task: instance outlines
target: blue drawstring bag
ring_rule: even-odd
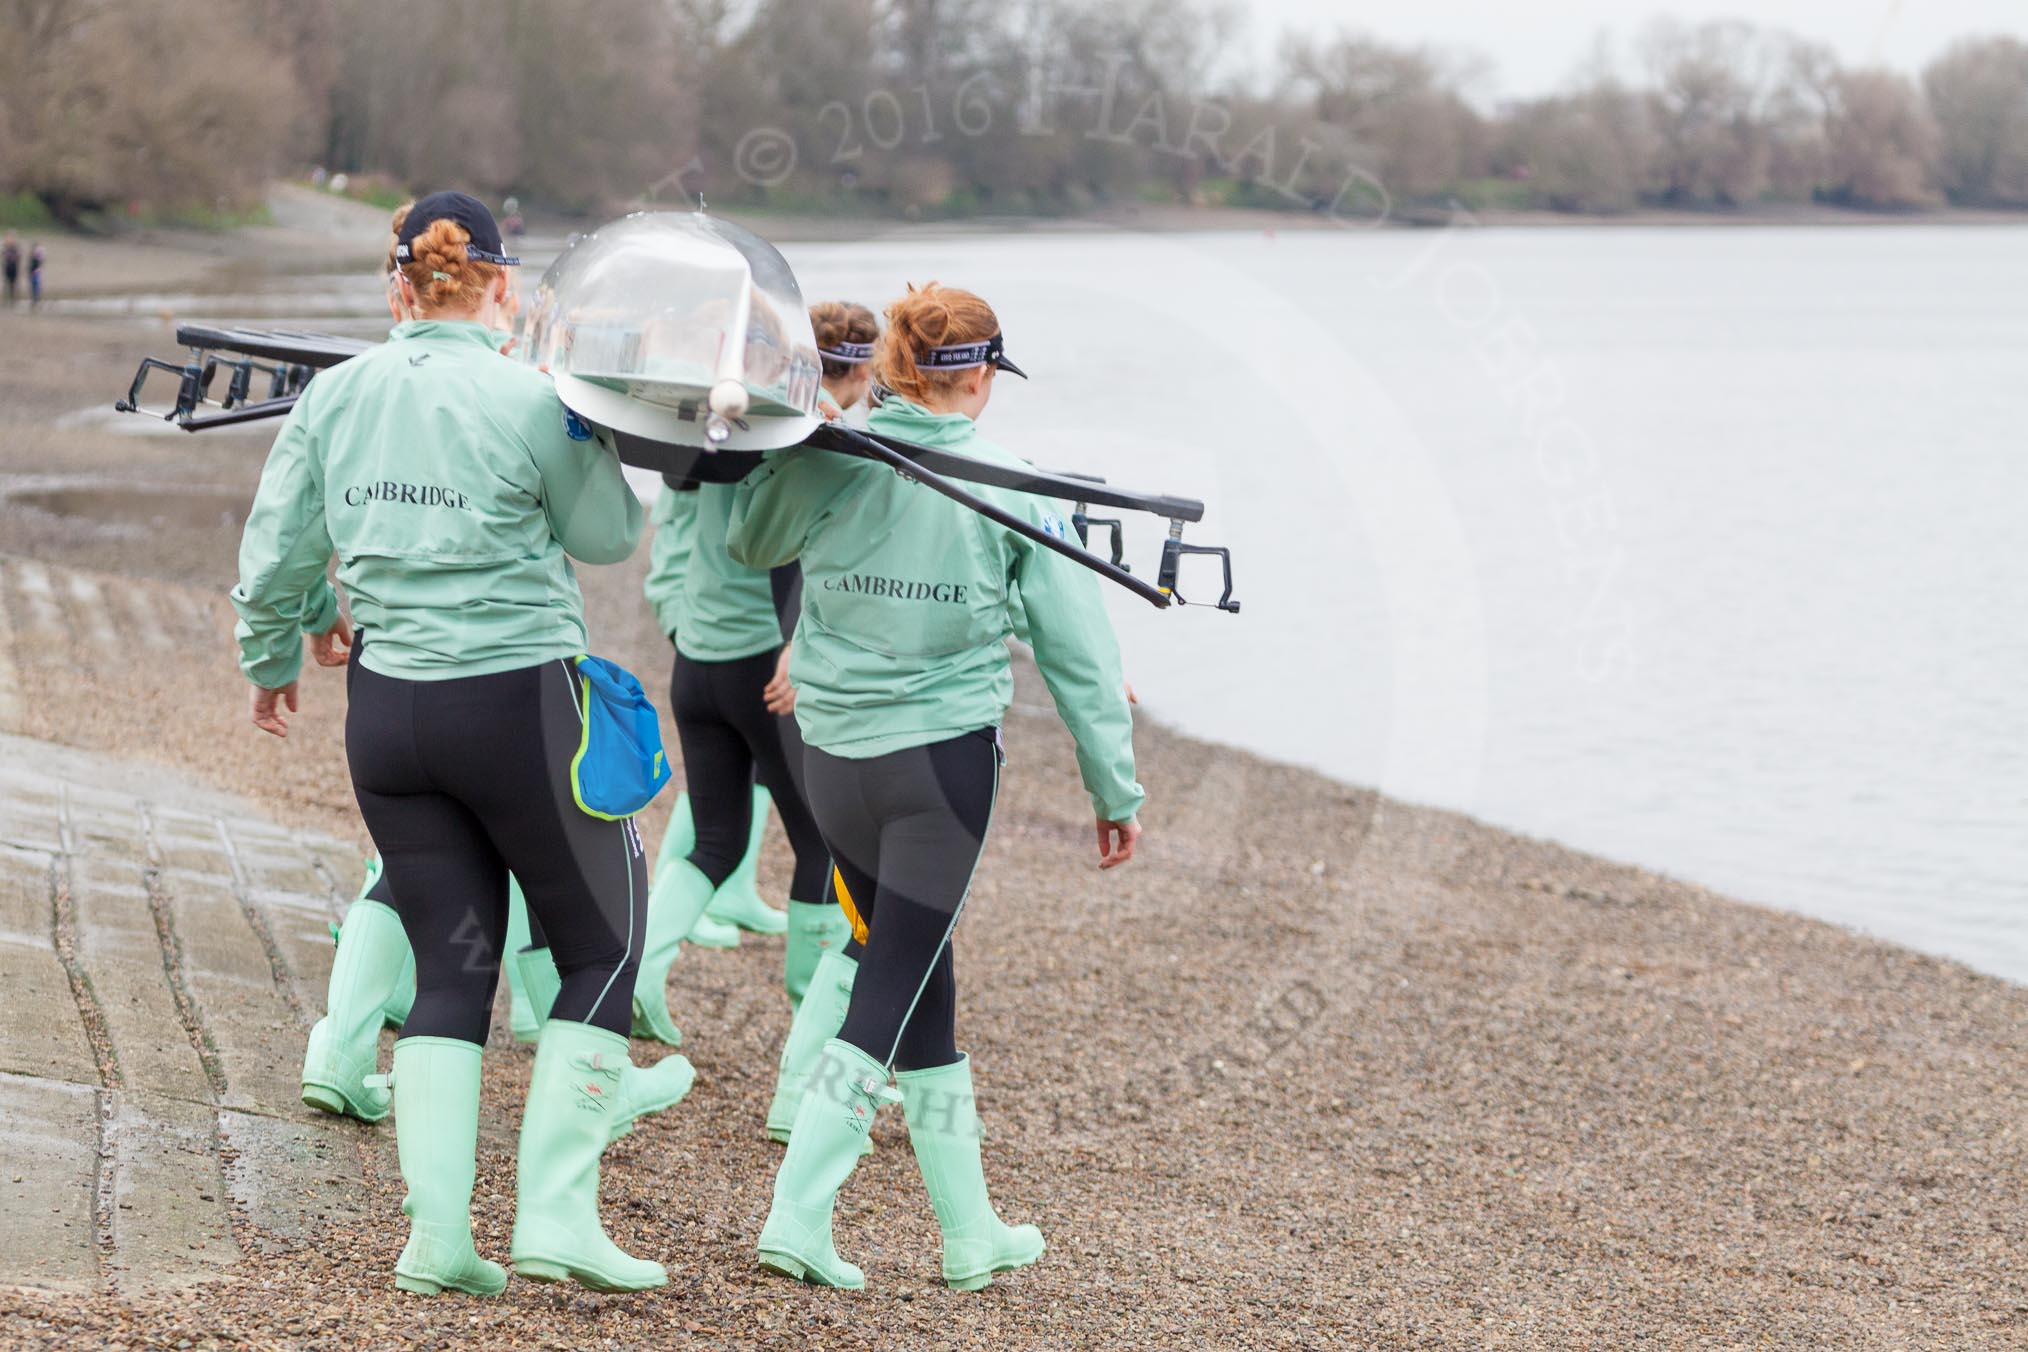
[[[605,659],[585,655],[577,658],[582,725],[581,743],[571,765],[572,786],[578,806],[589,815],[605,820],[629,819],[643,809],[670,778],[657,713],[638,680],[627,670]]]

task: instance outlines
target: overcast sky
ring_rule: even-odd
[[[1485,99],[1538,95],[1561,87],[1604,29],[1617,34],[1623,54],[1630,38],[1653,16],[1668,15],[1687,20],[1740,17],[1832,44],[1847,65],[1884,63],[1913,73],[1957,37],[2002,32],[2028,38],[2028,0],[1656,0],[1511,0],[1506,4],[1451,0],[1244,0],[1254,34],[1264,53],[1272,51],[1275,35],[1289,26],[1318,32],[1351,27],[1395,42],[1472,49],[1492,61],[1491,85],[1472,92]]]

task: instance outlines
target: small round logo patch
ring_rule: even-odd
[[[1058,540],[1065,540],[1067,535],[1065,523],[1053,513],[1045,512],[1042,515],[1042,527],[1045,533]]]
[[[575,441],[586,441],[591,439],[593,435],[592,428],[573,412],[566,408],[564,416],[564,429],[568,437]]]

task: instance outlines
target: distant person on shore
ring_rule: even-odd
[[[987,1194],[969,1058],[956,1047],[952,942],[993,815],[1001,766],[999,727],[1014,694],[1007,637],[1021,631],[1076,745],[1077,762],[1095,814],[1100,868],[1127,863],[1140,833],[1131,718],[1118,645],[1092,573],[944,498],[925,493],[878,463],[798,447],[772,454],[739,487],[727,541],[733,557],[757,568],[801,560],[806,592],[791,665],[811,806],[835,859],[834,885],[853,927],[857,968],[842,1027],[813,1060],[757,1248],[761,1266],[810,1283],[858,1289],[865,1275],[834,1250],[833,1208],[881,1106],[899,1097],[918,1165],[943,1237],[943,1277],[951,1289],[980,1290],[998,1273],[1036,1262],[1045,1246],[1037,1227],[1002,1223]],[[980,296],[930,283],[890,305],[871,374],[892,393],[868,419],[869,430],[1001,465],[1027,465],[976,432],[999,371],[1023,374],[1005,355],[998,317]],[[1012,491],[981,488],[981,495],[1060,538],[1067,529],[1061,507]]]
[[[17,303],[21,268],[23,257],[19,240],[13,232],[9,231],[0,242],[0,276],[4,276],[4,294],[5,302],[9,307]]]
[[[28,257],[28,275],[31,305],[31,310],[38,309],[42,294],[45,253],[43,246],[37,241],[31,247]]]
[[[581,808],[574,762],[583,738],[586,626],[573,560],[620,563],[639,543],[643,514],[611,447],[565,410],[546,376],[500,355],[495,329],[510,308],[512,258],[484,204],[458,192],[421,197],[406,213],[396,240],[401,306],[416,319],[396,326],[386,344],[320,374],[299,399],[271,450],[244,534],[233,602],[255,726],[285,737],[307,633],[347,655],[346,755],[361,813],[382,861],[416,965],[416,995],[394,1052],[393,1105],[409,1235],[396,1266],[396,1286],[417,1293],[499,1294],[507,1273],[475,1251],[470,1212],[476,1169],[481,1057],[504,944],[510,870],[549,937],[562,980],[538,1043],[522,1121],[511,1254],[516,1272],[538,1281],[573,1280],[598,1291],[639,1290],[667,1283],[663,1265],[627,1255],[604,1233],[597,1184],[628,1052],[630,997],[642,942],[646,872],[636,825]],[[356,644],[325,572],[332,553],[359,628]]]

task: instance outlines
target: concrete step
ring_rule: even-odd
[[[216,1052],[214,1093],[222,1106],[282,1116],[299,1110],[302,1043],[309,1022],[300,1017],[287,986],[278,985],[274,963],[230,887],[189,875],[157,875],[156,896],[166,910],[177,947],[188,1017],[197,1021],[202,1040]]]
[[[0,555],[0,638],[6,658],[14,662],[38,661],[44,654],[91,665],[127,659],[134,645],[156,647],[216,641],[225,628],[231,613],[222,592],[57,565],[18,556]]]
[[[46,944],[39,947],[0,940],[0,991],[4,991],[10,1013],[0,1024],[0,1071],[96,1088],[99,1083],[97,1066],[75,1006],[70,979],[56,955]]]
[[[118,761],[0,734],[0,1052],[0,1286],[129,1292],[199,1283],[240,1259],[241,1245],[313,1244],[326,1227],[355,1219],[366,1202],[362,1149],[375,1134],[318,1114],[300,1104],[298,1076],[308,1021],[321,1008],[333,950],[327,925],[341,910],[332,863],[352,853],[334,841],[301,838],[235,799],[186,786],[156,770],[137,782]],[[90,602],[92,589],[1,559],[0,604],[49,618],[39,598]],[[144,782],[138,795],[103,786]]]
[[[0,937],[19,943],[38,944],[50,949],[52,930],[51,875],[54,853],[0,844]]]
[[[43,1289],[88,1291],[98,1286],[100,1279],[95,1211],[98,1197],[100,1124],[97,1092],[90,1087],[0,1073],[0,1200],[0,1282]]]
[[[146,1094],[116,1094],[105,1130],[112,1171],[107,1227],[111,1250],[106,1269],[114,1289],[123,1293],[184,1285],[212,1277],[240,1257],[231,1229],[228,1193],[217,1141],[218,1119],[210,1107]]]

